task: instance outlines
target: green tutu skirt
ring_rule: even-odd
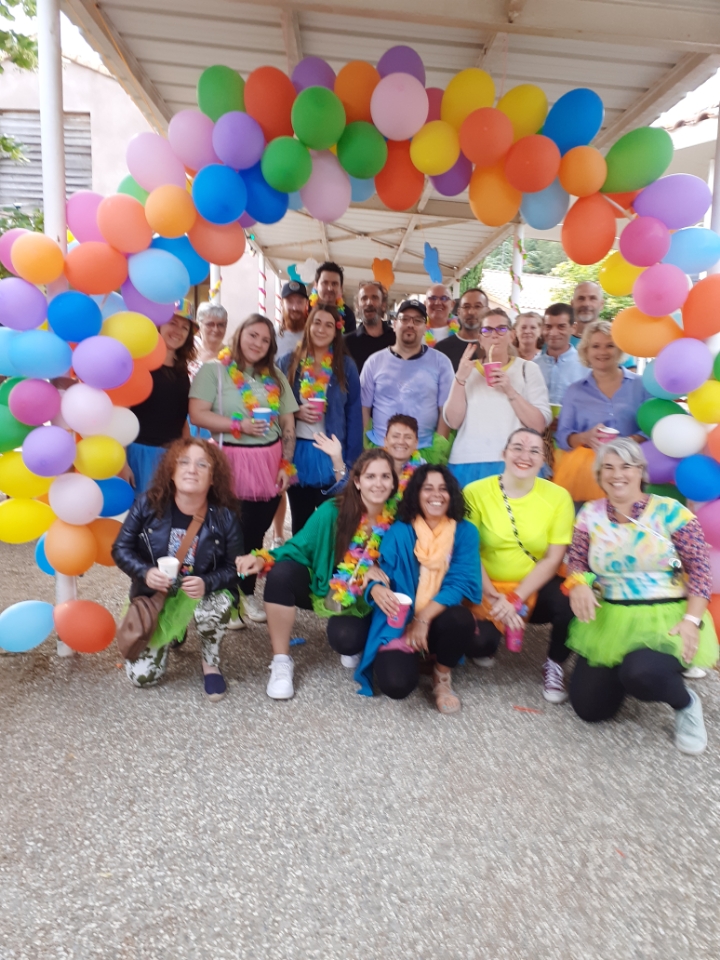
[[[326,603],[326,597],[320,597],[311,593],[311,600],[314,613],[319,617],[324,619],[328,619],[335,616],[353,616],[361,618],[366,616],[371,612],[371,608],[362,595],[356,602],[348,607],[338,609],[338,605],[332,604],[330,608]]]
[[[571,622],[567,646],[585,658],[591,666],[613,667],[620,664],[628,653],[641,649],[650,649],[672,655],[682,662],[682,641],[679,635],[670,636],[669,632],[682,618],[687,609],[687,601],[682,599],[675,602],[629,605],[615,604],[602,601],[596,612],[595,620],[585,624],[576,619]],[[700,667],[711,667],[718,661],[718,640],[712,618],[707,611],[703,618],[703,626],[699,633],[699,646],[691,664]]]

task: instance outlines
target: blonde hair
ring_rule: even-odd
[[[601,445],[596,455],[594,466],[594,475],[596,480],[600,485],[601,470],[608,452],[617,456],[626,464],[642,468],[642,478],[643,482],[649,482],[649,478],[646,458],[639,444],[629,437],[619,437],[612,441]],[[606,321],[596,321],[596,323],[606,323]]]
[[[583,365],[590,367],[588,356],[589,343],[592,336],[598,332],[608,337],[612,340],[612,325],[610,321],[599,319],[588,324],[583,331],[581,340],[577,347],[578,356]],[[617,346],[613,339],[613,344],[620,352],[620,356],[617,365],[621,365],[628,356]]]

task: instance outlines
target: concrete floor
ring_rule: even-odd
[[[711,746],[699,760],[680,755],[672,744],[672,711],[659,705],[627,704],[617,721],[594,728],[579,722],[568,705],[551,707],[541,697],[539,673],[544,633],[535,629],[520,656],[503,653],[494,671],[461,668],[455,678],[464,708],[458,717],[439,716],[425,687],[403,703],[361,698],[310,614],[302,614],[296,631],[308,640],[296,653],[296,699],[280,704],[266,698],[268,650],[266,629],[257,626],[228,637],[223,656],[230,694],[215,706],[203,699],[196,637],[171,657],[168,679],[156,689],[139,691],[128,685],[115,646],[99,655],[57,659],[52,641],[27,654],[0,656],[0,960],[225,960],[467,960],[716,960],[720,953],[718,847],[720,801],[719,675],[695,683],[704,702]],[[0,545],[2,607],[25,597],[52,599],[52,581],[33,566],[31,548]],[[81,597],[105,600],[117,616],[127,581],[117,570],[95,569],[80,581]]]

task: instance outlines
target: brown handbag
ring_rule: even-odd
[[[117,630],[116,641],[122,655],[126,660],[133,661],[137,659],[148,645],[157,626],[159,616],[166,599],[166,594],[156,590],[151,596],[141,595],[134,598]],[[184,558],[203,523],[207,512],[207,503],[198,514],[194,515],[180,544],[175,555]]]

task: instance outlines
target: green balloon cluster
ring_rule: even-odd
[[[307,88],[298,95],[293,104],[291,114],[292,127],[299,140],[308,148],[318,150],[325,150],[337,144],[343,133],[346,123],[345,111],[341,101],[332,91],[324,87],[316,86]]]
[[[244,80],[237,72],[223,65],[217,65],[207,68],[200,76],[197,86],[197,99],[200,110],[214,121],[226,113],[233,111],[244,111]]]
[[[678,414],[685,414],[689,416],[688,412],[676,402],[669,400],[657,398],[653,398],[644,402],[638,409],[637,420],[641,431],[648,436],[650,436],[653,428],[658,421],[668,416]]]
[[[611,148],[605,158],[607,166],[607,177],[601,189],[603,193],[620,193],[642,189],[662,176],[670,164],[673,156],[673,144],[670,135],[664,129],[649,127],[642,127],[632,131],[620,138]]]
[[[20,447],[25,439],[35,428],[21,423],[11,414],[9,408],[3,404],[0,404],[0,453],[8,452]]]
[[[267,145],[261,160],[261,172],[268,184],[276,190],[286,193],[295,192],[305,185],[309,179],[312,171],[312,160],[308,149],[300,141],[288,136],[275,138]]]
[[[337,154],[339,162],[348,174],[359,179],[368,179],[376,176],[383,168],[387,159],[388,151],[386,141],[374,125],[365,121],[356,121],[347,125],[337,144]]]
[[[144,205],[149,195],[148,191],[144,190],[129,173],[121,182],[117,189],[117,193],[125,194],[133,197]]]

